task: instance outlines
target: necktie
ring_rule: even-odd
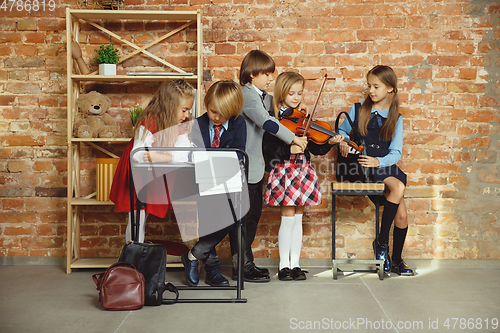
[[[222,129],[223,126],[221,125],[214,125],[214,135],[211,146],[213,148],[218,148],[220,144],[220,133]]]
[[[265,98],[267,94],[264,90],[261,96],[262,102],[265,109],[266,107],[265,102]]]

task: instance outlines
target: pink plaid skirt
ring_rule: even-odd
[[[291,159],[283,162],[278,162],[270,172],[264,201],[265,205],[278,206],[313,206],[321,203],[321,196],[319,184],[319,180],[315,171],[307,160],[304,154],[291,155]]]

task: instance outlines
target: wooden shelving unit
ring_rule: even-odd
[[[197,95],[196,106],[201,105],[203,69],[202,64],[203,36],[201,11],[152,11],[118,10],[78,10],[66,8],[67,65],[67,123],[68,163],[67,224],[67,271],[68,275],[75,268],[105,268],[116,262],[117,258],[80,258],[80,228],[82,208],[86,206],[99,206],[114,205],[109,201],[96,201],[95,193],[82,197],[80,187],[80,151],[83,145],[88,145],[112,157],[118,156],[99,146],[100,143],[112,144],[129,142],[130,138],[96,139],[73,138],[73,124],[76,112],[75,102],[79,95],[82,82],[123,82],[166,81],[174,79],[184,79],[197,88]],[[92,74],[84,75],[76,72],[71,52],[72,40],[78,41],[81,22],[86,23],[116,39],[121,43],[126,44],[136,50],[121,58],[122,61],[141,53],[154,59],[167,67],[169,72],[175,72],[177,75],[155,76],[157,75],[139,76],[126,75],[104,76]],[[196,25],[197,61],[196,73],[188,73],[148,52],[148,48],[193,25]],[[101,26],[97,21],[103,20],[171,21],[181,22],[185,21],[180,27],[168,32],[144,46],[138,46]]]

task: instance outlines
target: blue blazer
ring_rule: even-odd
[[[223,132],[220,141],[220,148],[238,148],[245,151],[246,146],[247,132],[246,123],[242,116],[230,119],[228,125],[228,129]],[[196,123],[191,133],[191,141],[198,147],[203,147],[207,148],[211,147],[211,144],[209,132],[210,121],[206,113],[196,119]],[[239,159],[241,160],[244,158],[238,154]]]

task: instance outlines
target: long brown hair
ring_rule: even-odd
[[[284,72],[279,74],[276,81],[273,93],[273,100],[272,105],[275,117],[278,118],[279,114],[279,110],[281,105],[287,96],[291,88],[294,84],[298,82],[302,82],[303,86],[305,86],[305,79],[299,74],[295,72]]]
[[[156,145],[169,147],[174,145],[176,139],[178,134],[177,121],[177,109],[184,98],[195,98],[195,90],[190,84],[183,80],[173,80],[162,84],[156,93],[152,98],[138,119],[134,128],[135,135],[139,134],[139,129],[143,120],[145,123],[145,127],[150,130],[154,130],[157,133],[162,132],[155,139]],[[142,139],[145,139],[145,132]],[[170,131],[165,129],[171,128]]]
[[[390,140],[394,137],[396,124],[400,115],[399,110],[399,98],[397,92],[397,79],[396,75],[391,67],[382,65],[377,65],[368,72],[366,77],[373,75],[376,77],[385,85],[393,88],[391,104],[390,105],[388,117],[380,131],[379,138],[381,141],[386,142]],[[358,127],[359,133],[364,137],[367,133],[367,127],[370,117],[373,104],[374,104],[369,94],[367,94],[366,98],[361,107],[358,117]]]

